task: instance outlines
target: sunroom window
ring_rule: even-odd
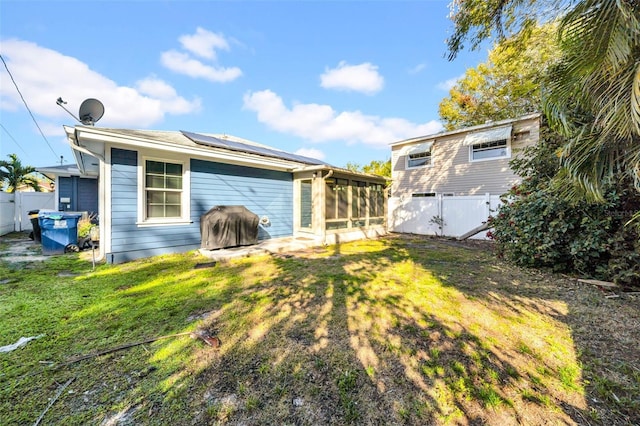
[[[327,179],[325,182],[326,186],[325,199],[325,206],[327,225],[327,229],[335,229],[346,228],[348,227],[349,207],[349,197],[348,193],[349,187],[349,181],[346,179]]]
[[[183,170],[183,165],[181,164],[150,160],[145,160],[145,199],[146,219],[177,218],[182,217]]]

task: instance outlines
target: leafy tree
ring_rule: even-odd
[[[7,193],[8,192],[13,192],[21,185],[27,185],[33,188],[37,192],[41,191],[37,178],[32,174],[36,171],[34,167],[30,166],[23,166],[16,154],[9,154],[10,161],[0,161],[0,178]]]
[[[391,178],[391,160],[389,159],[384,161],[380,160],[373,160],[368,164],[362,166],[356,163],[350,162],[346,164],[345,168],[351,171],[359,172],[377,175],[389,178]]]
[[[492,36],[506,37],[528,31],[536,22],[559,18],[558,30],[556,35],[561,52],[561,59],[551,72],[548,86],[543,93],[543,108],[552,126],[568,138],[559,151],[561,163],[564,169],[560,176],[570,176],[582,190],[564,193],[578,199],[582,194],[604,203],[603,187],[621,172],[634,182],[636,189],[640,191],[640,63],[640,3],[635,0],[575,0],[567,2],[562,0],[453,0],[451,4],[451,18],[455,26],[454,34],[447,41],[450,59],[454,59],[458,52],[465,48],[464,43],[470,41],[472,50]]]
[[[474,68],[470,68],[449,92],[449,96],[440,102],[439,113],[447,130],[481,124],[489,120],[499,120],[521,116],[533,112],[541,111],[542,107],[541,89],[548,69],[559,57],[559,50],[554,40],[556,25],[549,24],[533,27],[527,31],[498,43],[489,51],[488,60]]]
[[[389,159],[385,161],[377,160],[372,160],[369,164],[362,167],[362,171],[365,173],[383,176],[384,177],[391,178],[391,160]]]
[[[361,171],[361,167],[359,164],[352,162],[347,162],[345,166],[346,169],[355,172],[359,172]]]

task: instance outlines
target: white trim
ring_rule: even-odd
[[[492,127],[502,126],[508,124],[518,123],[533,119],[539,119],[542,115],[539,113],[532,113],[520,117],[502,120],[495,122],[489,122],[479,125],[448,131],[432,134],[422,136],[390,143],[390,147],[394,147],[431,139],[439,139],[448,136],[464,133],[474,132],[475,131]]]
[[[188,225],[194,222],[190,220],[186,221],[181,219],[175,220],[166,219],[161,221],[151,221],[151,220],[144,222],[136,222],[136,226],[141,227],[148,227],[169,226],[184,225]]]
[[[161,153],[161,157],[156,153],[137,151],[138,164],[137,169],[137,220],[136,225],[141,227],[181,225],[191,223],[190,216],[190,189],[191,185],[190,172],[190,158],[185,159],[177,154]],[[159,218],[148,219],[146,213],[145,190],[145,165],[147,160],[182,165],[182,178],[181,205],[181,214],[180,218]]]
[[[100,185],[102,192],[104,203],[99,202],[100,226],[100,242],[101,252],[105,257],[107,253],[112,253],[111,228],[112,230],[112,207],[111,203],[112,197],[111,189],[112,181],[112,168],[111,145],[105,144],[104,162],[101,161],[101,167],[100,174],[101,180]]]

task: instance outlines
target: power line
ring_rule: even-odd
[[[29,156],[29,155],[22,147],[18,142],[4,126],[1,122],[0,125],[0,126],[15,143],[25,155]]]
[[[2,55],[0,55],[0,59],[3,63],[5,68],[11,79],[26,108],[39,131],[45,141],[55,156],[58,157],[58,154],[54,150],[37,122],[27,103],[18,87],[18,86],[11,73]]]

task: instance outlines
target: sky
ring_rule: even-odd
[[[486,60],[487,50],[461,52],[454,61],[447,61],[446,40],[454,28],[448,17],[450,0],[380,1],[177,1],[58,1],[0,0],[0,160],[15,152],[25,166],[43,167],[75,162],[64,135],[63,125],[75,125],[80,105],[86,99],[100,99],[106,111],[95,127],[165,130],[231,135],[325,161],[340,168],[349,163],[362,164],[390,159],[390,143],[439,132],[443,128],[438,115],[438,105],[465,70]],[[61,97],[68,112],[55,102]]]

